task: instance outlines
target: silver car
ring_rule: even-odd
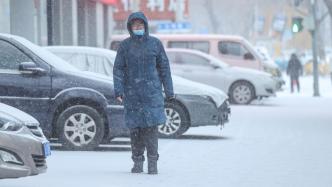
[[[38,121],[31,116],[13,107],[0,103],[0,179],[7,178],[15,178],[36,175],[47,171],[46,158],[51,155],[50,145],[39,126]]]
[[[235,104],[250,104],[252,100],[259,98],[274,96],[277,89],[277,83],[271,75],[262,71],[245,68],[236,67],[232,67],[218,59],[208,54],[196,50],[171,48],[173,49],[166,49],[167,55],[171,63],[172,72],[177,75],[187,79],[209,85],[220,89],[229,95],[231,102]]]

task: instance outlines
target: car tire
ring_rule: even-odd
[[[166,119],[166,124],[160,125],[158,128],[159,137],[166,138],[175,138],[180,136],[186,132],[189,129],[190,125],[189,118],[184,108],[178,104],[173,102],[169,103],[165,103],[165,112],[167,120]]]
[[[255,90],[253,86],[249,82],[245,81],[238,81],[240,82],[235,82],[231,87],[229,93],[231,103],[235,104],[244,105],[250,104],[251,102],[255,97]]]
[[[72,106],[63,111],[59,116],[56,123],[57,131],[59,138],[60,143],[62,143],[64,149],[69,150],[92,150],[98,147],[98,145],[102,142],[104,135],[105,131],[105,127],[103,117],[98,111],[91,107],[83,105],[75,105],[77,106]]]

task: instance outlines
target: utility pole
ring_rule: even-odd
[[[47,0],[47,31],[48,45],[50,46],[54,44],[53,35],[53,10],[54,4],[53,0]]]
[[[320,96],[319,89],[319,75],[318,68],[317,49],[317,42],[318,38],[317,36],[319,32],[319,29],[317,17],[317,11],[316,13],[317,5],[316,0],[311,0],[312,14],[313,16],[314,28],[311,32],[312,38],[312,43],[313,61],[313,87],[314,91],[313,95],[314,97],[318,97]]]

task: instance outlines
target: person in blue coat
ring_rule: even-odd
[[[149,35],[148,24],[147,17],[141,12],[135,12],[130,15],[127,22],[127,28],[131,36],[122,41],[118,49],[114,65],[113,72],[115,96],[120,102],[124,104],[125,122],[130,131],[132,154],[134,165],[131,171],[133,173],[139,173],[143,172],[144,154],[145,149],[147,150],[148,166],[148,174],[158,174],[157,161],[159,157],[158,150],[158,126],[164,124],[166,120],[164,109],[164,103],[163,88],[167,100],[174,98],[173,86],[169,62],[162,44],[160,40]]]

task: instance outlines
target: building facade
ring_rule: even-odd
[[[0,33],[8,33],[21,36],[39,45],[78,45],[103,47],[106,40],[113,28],[112,9],[110,6],[97,1],[87,0],[5,0],[0,0]]]

